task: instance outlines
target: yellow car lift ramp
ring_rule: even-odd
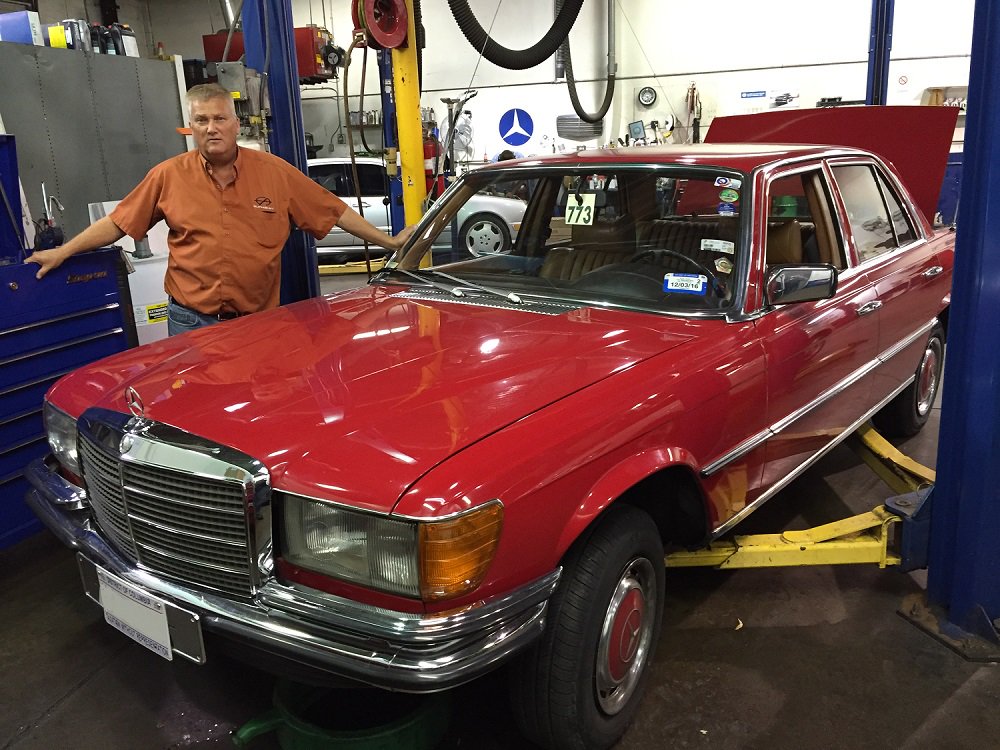
[[[881,505],[868,512],[810,529],[785,531],[777,534],[737,535],[730,540],[712,542],[707,548],[672,552],[665,556],[666,567],[714,567],[723,569],[875,563],[881,568],[904,565],[905,570],[923,566],[919,563],[926,557],[927,518],[930,509],[923,506],[935,477],[935,472],[903,455],[876,432],[869,422],[850,438],[851,446],[882,480],[901,495],[889,501],[891,508]],[[895,527],[903,521],[909,540],[897,539]]]

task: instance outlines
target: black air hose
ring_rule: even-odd
[[[481,26],[469,6],[468,0],[448,0],[449,7],[459,27],[472,46],[491,62],[503,68],[513,70],[522,70],[537,66],[553,55],[567,37],[582,7],[583,0],[567,0],[550,28],[539,42],[525,50],[511,50],[496,43]]]
[[[418,77],[418,93],[423,94],[422,79],[422,51],[426,45],[426,36],[425,29],[422,22],[422,15],[421,0],[413,0],[414,18],[414,23],[416,42]]]
[[[573,73],[569,38],[567,37],[562,46],[568,91],[574,110],[580,119],[589,123],[600,123],[609,110],[612,103],[615,87],[615,75],[612,71],[608,73],[604,100],[598,112],[593,114],[586,111],[580,102],[576,88],[576,83]]]

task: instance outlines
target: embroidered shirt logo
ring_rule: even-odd
[[[259,196],[254,199],[254,208],[271,213],[275,213],[275,208],[273,207],[271,199],[265,196]]]

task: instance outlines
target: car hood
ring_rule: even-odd
[[[958,107],[873,106],[786,110],[714,118],[705,139],[705,143],[760,143],[827,144],[856,147],[873,152],[892,163],[918,206],[928,219],[932,219],[936,210],[958,113]]]
[[[92,405],[128,414],[124,391],[133,387],[142,401],[144,416],[237,449],[262,461],[269,469],[274,487],[315,497],[336,499],[376,511],[389,511],[405,489],[436,464],[491,433],[563,397],[690,339],[684,321],[640,313],[586,308],[554,314],[401,297],[402,286],[374,286],[339,295],[310,300],[171,338],[114,356],[74,372],[55,385],[48,398],[75,417]]]

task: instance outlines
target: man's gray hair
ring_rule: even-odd
[[[196,85],[190,88],[186,94],[186,98],[189,110],[192,103],[196,101],[204,101],[219,98],[232,102],[232,95],[229,90],[217,83],[209,83]]]

